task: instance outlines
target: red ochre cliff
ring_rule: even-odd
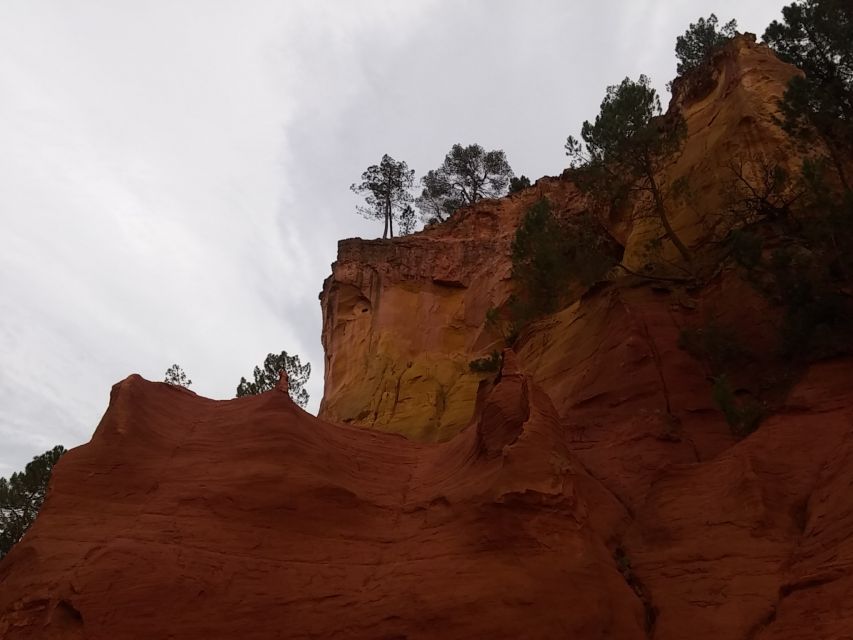
[[[503,343],[502,337],[486,323],[487,310],[503,305],[512,291],[510,249],[519,221],[529,207],[545,196],[561,216],[582,213],[589,206],[570,179],[543,178],[532,188],[500,200],[483,202],[460,212],[447,223],[390,242],[355,239],[340,241],[338,258],[320,296],[324,319],[322,338],[326,354],[325,389],[320,418],[402,433],[423,441],[446,440],[469,423],[479,376],[470,373],[468,363]],[[697,246],[715,237],[723,182],[731,180],[731,163],[763,156],[781,161],[798,158],[785,134],[774,124],[775,106],[795,69],[780,62],[768,48],[756,44],[751,36],[740,36],[718,55],[711,75],[702,76],[702,82],[679,80],[671,109],[681,109],[688,128],[683,148],[666,169],[662,182],[672,184],[683,178],[690,187],[690,196],[668,202],[673,225],[686,244]],[[609,223],[626,249],[623,262],[630,269],[641,270],[646,262],[648,242],[662,237],[655,219],[624,214]],[[580,372],[563,359],[574,357],[564,349],[520,354],[526,370],[538,378],[558,368],[561,386]],[[564,327],[544,322],[536,330],[539,341],[564,340]],[[571,351],[597,348],[593,340],[574,334]],[[581,304],[580,316],[601,305],[598,298]],[[554,402],[570,402],[561,388]],[[659,308],[667,308],[672,301],[660,300]]]
[[[706,370],[677,345],[682,328],[710,318],[737,329],[758,353],[770,351],[773,311],[739,278],[724,269],[700,289],[656,286],[619,276],[586,292],[570,306],[525,328],[498,374],[472,374],[467,364],[503,342],[484,321],[487,309],[503,305],[511,291],[509,246],[524,210],[545,194],[564,216],[583,210],[583,199],[568,178],[553,178],[513,196],[466,209],[447,224],[393,242],[345,240],[322,294],[327,384],[319,420],[296,407],[283,390],[227,401],[206,400],[186,390],[132,376],[114,387],[109,407],[91,442],[68,453],[57,466],[46,502],[33,528],[0,564],[0,639],[271,638],[586,638],[743,640],[853,638],[853,360],[838,358],[808,368],[755,433],[736,440],[711,399]],[[667,169],[668,182],[687,176],[694,196],[689,203],[672,203],[674,226],[693,248],[712,240],[725,167],[745,154],[794,155],[772,120],[773,105],[793,71],[748,37],[740,37],[716,57],[711,78],[675,89],[689,128],[684,151]],[[659,233],[651,221],[611,220],[629,268],[642,269],[645,245]]]

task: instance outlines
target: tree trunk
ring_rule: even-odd
[[[831,158],[838,174],[840,181],[845,192],[850,192],[850,187],[844,169],[842,160],[833,142],[824,135],[824,141],[830,153]]]
[[[651,165],[647,161],[646,166],[646,171],[649,181],[655,204],[655,208],[662,225],[668,238],[674,245],[692,272],[693,261],[689,250],[676,233],[670,224],[663,199],[656,181],[654,175]]]
[[[390,202],[389,197],[386,193],[385,197],[385,201],[384,222],[385,222],[383,234],[383,240],[387,239],[388,235],[390,216]],[[393,236],[393,230],[392,232],[392,238]]]

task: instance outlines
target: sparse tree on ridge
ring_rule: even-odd
[[[20,540],[34,521],[43,503],[53,468],[65,451],[64,447],[58,446],[32,459],[23,472],[12,474],[9,479],[0,478],[0,558],[7,554],[14,544]]]
[[[514,175],[503,150],[485,151],[482,146],[475,144],[464,146],[455,143],[439,168],[430,171],[421,179],[422,191],[416,202],[424,222],[433,223],[446,221],[458,209],[483,199],[500,197],[505,194],[510,181]]]
[[[372,165],[361,175],[362,183],[350,185],[352,191],[360,195],[365,194],[366,206],[359,206],[356,210],[368,219],[384,219],[383,239],[394,236],[393,224],[405,207],[413,201],[413,197],[409,191],[413,187],[414,177],[414,170],[410,170],[404,161],[396,161],[385,153],[379,165]]]
[[[280,371],[284,371],[288,378],[288,393],[295,403],[304,408],[308,404],[309,394],[305,388],[311,373],[311,363],[302,364],[298,355],[290,356],[285,350],[279,354],[270,353],[265,359],[262,368],[256,366],[253,373],[254,381],[250,382],[242,377],[236,391],[236,397],[259,394],[274,389],[278,383]]]
[[[399,225],[400,235],[410,235],[415,231],[416,223],[416,219],[415,212],[411,205],[406,205],[400,213],[399,220]]]
[[[799,67],[805,75],[792,78],[780,104],[782,126],[791,135],[807,143],[816,136],[825,144],[844,188],[850,190],[850,183],[846,174],[844,158],[853,150],[853,4],[848,0],[803,0],[782,8],[783,22],[774,21],[765,31],[763,39],[782,59]]]
[[[188,388],[191,386],[192,382],[186,375],[182,368],[178,364],[174,364],[166,370],[164,381],[169,384]]]
[[[531,186],[531,182],[530,179],[523,175],[519,177],[514,177],[510,179],[509,186],[509,193],[511,194],[519,192]]]
[[[648,78],[642,74],[636,82],[626,77],[619,85],[609,86],[594,123],[584,122],[581,133],[582,143],[570,135],[565,146],[572,167],[582,169],[586,179],[580,181],[580,187],[596,194],[611,193],[645,192],[651,196],[653,213],[658,217],[666,235],[688,265],[692,264],[691,254],[671,225],[658,175],[665,160],[680,149],[686,130],[683,118],[678,114],[669,118],[662,117],[660,101]]]
[[[717,48],[732,38],[737,34],[737,20],[731,20],[725,24],[718,30],[718,18],[712,13],[707,19],[699,18],[696,23],[691,23],[685,33],[677,38],[675,50],[678,61],[677,72],[681,75],[706,63]]]

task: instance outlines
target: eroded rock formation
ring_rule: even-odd
[[[678,345],[685,329],[712,321],[735,329],[752,354],[736,373],[746,379],[781,373],[774,354],[775,309],[730,269],[720,268],[701,287],[615,276],[578,296],[569,306],[528,326],[502,358],[500,372],[473,373],[468,362],[504,345],[501,329],[486,321],[487,312],[504,304],[512,290],[509,248],[521,215],[543,195],[563,217],[581,213],[588,205],[568,176],[543,179],[519,194],[466,209],[442,226],[390,242],[345,240],[321,295],[326,366],[325,394],[319,420],[293,405],[283,387],[258,396],[217,403],[180,388],[131,377],[114,388],[109,408],[90,443],[67,454],[56,469],[47,501],[34,527],[0,566],[0,637],[5,639],[256,638],[581,638],[757,640],[853,638],[853,359],[839,358],[807,367],[755,433],[738,440],[711,399],[710,371]],[[669,205],[677,232],[695,249],[720,237],[721,187],[742,158],[796,159],[772,118],[773,105],[793,71],[746,35],[736,39],[715,57],[710,74],[679,81],[671,109],[681,109],[689,127],[684,149],[666,170],[668,185],[687,177],[688,195],[671,193]],[[644,269],[650,241],[661,237],[654,220],[623,211],[608,221],[630,270]]]
[[[351,638],[432,637],[453,638],[582,635],[591,630],[616,637],[644,638],[645,614],[642,602],[613,564],[611,543],[628,522],[625,508],[568,452],[555,410],[547,396],[517,370],[481,390],[479,418],[460,436],[442,445],[419,445],[393,435],[327,424],[298,409],[281,390],[225,402],[210,401],[185,390],[131,376],[114,388],[109,408],[91,443],[68,454],[56,471],[49,500],[33,529],[0,568],[0,637],[10,640],[45,638],[133,639],[140,638]]]
[[[182,389],[132,376],[114,388],[109,408],[91,443],[70,452],[57,467],[47,502],[32,530],[0,565],[0,636],[7,640],[179,638],[551,638],[555,637],[672,638],[845,638],[853,625],[853,510],[850,506],[853,360],[818,365],[795,387],[786,407],[749,438],[701,462],[655,425],[639,426],[629,442],[624,425],[614,439],[575,438],[542,388],[518,369],[510,355],[496,383],[481,383],[474,421],[454,439],[442,444],[417,444],[396,435],[324,423],[297,408],[282,390],[229,401],[210,401]],[[631,491],[621,486],[616,476],[645,488]],[[601,481],[591,469],[610,476]]]
[[[471,417],[475,391],[482,376],[470,372],[468,363],[504,343],[499,331],[487,322],[487,311],[504,306],[511,293],[511,245],[519,220],[533,203],[546,196],[560,216],[573,216],[586,210],[589,204],[568,177],[540,179],[533,187],[503,200],[482,202],[460,212],[448,223],[390,242],[355,239],[340,241],[338,258],[320,296],[324,320],[322,339],[326,354],[325,391],[320,416],[329,420],[402,433],[422,441],[447,440],[465,426]],[[668,189],[668,205],[675,230],[688,245],[696,247],[721,234],[722,188],[733,179],[731,166],[758,158],[794,162],[798,158],[786,136],[773,121],[776,105],[795,69],[779,61],[770,50],[748,35],[738,37],[718,54],[711,69],[698,78],[680,80],[671,108],[681,110],[687,124],[687,136],[681,151],[666,169],[663,184],[689,184],[689,189]],[[625,211],[612,214],[609,226],[625,249],[623,264],[634,270],[642,270],[649,261],[649,244],[664,237],[656,218]],[[593,349],[593,342],[579,334],[573,348]],[[541,362],[525,362],[525,369],[539,375]],[[674,257],[673,253],[655,257],[659,261]]]

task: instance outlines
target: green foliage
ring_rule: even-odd
[[[499,371],[502,363],[502,354],[496,350],[493,350],[489,356],[473,360],[469,362],[469,368],[472,372],[479,373],[491,373]]]
[[[748,270],[752,270],[761,263],[763,248],[763,239],[758,235],[751,232],[739,229],[732,232],[730,236],[730,244],[733,257],[738,264]]]
[[[760,185],[746,188],[744,197],[752,200],[743,207],[753,212],[752,221],[772,220],[784,239],[782,246],[775,248],[766,260],[763,237],[752,231],[741,229],[733,231],[729,237],[732,254],[736,262],[747,269],[749,279],[760,291],[783,309],[780,331],[780,352],[789,359],[812,360],[853,352],[853,297],[849,294],[853,279],[853,195],[832,188],[825,178],[825,161],[806,161],[794,196],[764,198],[771,191]]]
[[[455,143],[439,168],[429,171],[421,180],[423,190],[416,203],[421,212],[421,216],[426,223],[434,223],[446,221],[457,209],[474,203],[482,199],[499,197],[505,194],[510,181],[514,175],[503,150],[485,151],[482,146],[475,144],[464,146]]]
[[[302,365],[298,355],[290,356],[285,350],[278,354],[271,353],[264,359],[263,369],[256,366],[254,370],[254,381],[249,383],[244,376],[240,381],[236,393],[237,397],[259,394],[274,389],[279,381],[279,372],[283,370],[287,374],[289,394],[293,401],[303,408],[308,404],[309,394],[304,388],[311,374],[311,367],[310,362]]]
[[[181,386],[187,388],[191,386],[192,382],[178,364],[174,364],[166,370],[164,382],[176,386]]]
[[[766,413],[764,408],[758,401],[750,400],[740,401],[736,396],[726,375],[724,374],[714,378],[713,393],[714,400],[718,407],[722,411],[735,437],[744,437],[755,431]]]
[[[853,144],[853,6],[849,0],[804,0],[783,7],[783,22],[774,21],[765,31],[764,39],[783,59],[796,65],[804,71],[805,75],[792,78],[780,104],[781,124],[792,135],[808,143],[817,134],[827,146],[844,188],[849,190],[842,157],[851,151]]]
[[[805,190],[802,211],[796,220],[791,221],[790,240],[772,253],[769,263],[764,267],[769,277],[768,294],[783,305],[785,312],[781,329],[781,349],[784,355],[793,358],[812,360],[853,352],[853,297],[850,292],[853,281],[853,196],[848,190],[839,194],[826,183],[823,162],[808,162],[804,164],[802,180]]]
[[[7,554],[13,545],[19,541],[34,521],[43,503],[53,468],[65,451],[64,447],[58,446],[34,458],[25,468],[23,472],[13,473],[9,479],[0,478],[0,558]]]
[[[699,18],[696,23],[691,23],[683,35],[677,38],[675,50],[678,62],[677,71],[680,76],[707,63],[716,49],[737,34],[737,23],[734,19],[726,23],[718,30],[718,18],[712,13],[707,19]]]
[[[747,350],[742,346],[735,333],[729,328],[711,322],[703,326],[683,329],[679,337],[679,347],[683,349],[708,366],[713,379],[712,396],[715,403],[725,416],[733,434],[738,437],[744,437],[755,430],[765,414],[764,406],[753,399],[739,400],[732,388],[728,372],[735,371],[750,361],[751,357]]]
[[[409,235],[415,231],[417,222],[416,219],[415,212],[411,205],[406,204],[400,212],[399,221],[399,225],[400,235]]]
[[[485,318],[485,324],[490,327],[497,327],[500,321],[500,310],[495,307],[491,307],[486,311]]]
[[[517,231],[512,246],[513,277],[525,295],[534,315],[551,312],[558,307],[560,300],[560,292],[566,284],[567,276],[567,266],[563,256],[564,233],[561,226],[552,214],[550,204],[546,199],[542,199],[529,209]]]
[[[387,238],[390,230],[390,237],[394,236],[393,223],[413,200],[410,190],[414,180],[414,170],[409,170],[407,164],[403,161],[396,161],[385,153],[379,165],[371,165],[361,176],[362,182],[358,184],[352,184],[350,188],[354,193],[365,194],[366,206],[358,206],[356,210],[368,219],[384,219],[383,239]]]
[[[729,226],[735,228],[761,221],[781,219],[790,215],[791,208],[802,194],[796,187],[786,168],[763,156],[759,156],[745,160],[741,158],[729,164],[730,179],[723,182],[722,196],[727,208],[725,213],[731,222]]]
[[[609,87],[594,122],[584,121],[581,131],[582,142],[569,135],[565,146],[580,187],[601,201],[620,201],[633,192],[644,192],[651,195],[652,213],[659,218],[667,236],[688,264],[692,261],[689,251],[674,231],[668,219],[663,191],[656,180],[664,161],[680,149],[686,132],[686,125],[679,113],[662,118],[660,101],[648,78],[642,74],[636,82],[626,77],[620,84]]]
[[[510,179],[509,186],[509,193],[511,194],[519,192],[531,186],[531,182],[530,179],[523,175],[519,177],[514,177]]]
[[[739,341],[735,333],[729,328],[710,322],[704,326],[698,327],[686,327],[682,329],[679,338],[678,346],[686,351],[696,358],[707,363],[712,373],[718,375],[745,359],[748,354]]]
[[[853,343],[853,307],[850,296],[839,283],[833,272],[842,265],[825,254],[803,249],[782,248],[773,252],[768,269],[772,277],[772,293],[785,308],[781,329],[780,341],[781,351],[785,357],[812,360],[850,353]],[[851,227],[846,227],[843,238],[846,245],[851,239]]]
[[[527,211],[517,231],[512,246],[513,279],[516,285],[516,295],[510,304],[511,314],[516,321],[523,321],[557,310],[564,300],[567,289],[574,279],[584,286],[589,286],[603,277],[617,263],[617,252],[614,244],[590,214],[575,216],[569,221],[561,222],[553,215],[549,201],[543,198]]]
[[[609,86],[594,122],[584,121],[581,131],[582,143],[571,136],[567,139],[566,150],[574,167],[614,163],[631,171],[631,175],[643,173],[646,156],[654,155],[660,146],[669,142],[655,127],[650,126],[654,118],[661,115],[660,101],[647,76],[641,75],[637,83],[626,77],[619,85]]]

